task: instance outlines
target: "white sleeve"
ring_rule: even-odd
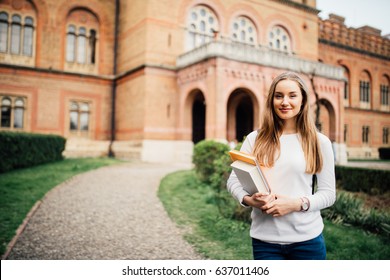
[[[249,193],[244,190],[236,175],[234,171],[232,171],[227,181],[227,188],[228,190],[232,195],[242,206],[247,207],[249,207],[242,203],[244,196],[249,195],[251,195]],[[240,150],[241,151],[250,154],[252,154],[254,145],[257,135],[257,131],[254,131],[247,136]]]
[[[335,173],[334,154],[332,148],[331,141],[325,136],[319,133],[319,140],[321,144],[321,150],[323,158],[323,166],[321,172],[317,173],[317,178],[318,186],[317,191],[314,195],[310,197],[310,211],[314,211],[323,209],[329,207],[333,205],[336,199],[336,190]]]

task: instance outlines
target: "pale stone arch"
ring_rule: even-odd
[[[245,88],[237,88],[233,90],[229,96],[227,103],[227,127],[226,129],[227,133],[226,137],[229,142],[234,141],[239,142],[243,140],[245,136],[259,126],[259,122],[257,117],[259,114],[259,103],[254,93],[249,90]]]

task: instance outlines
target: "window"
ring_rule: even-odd
[[[362,102],[369,103],[370,101],[370,82],[364,81],[360,81],[360,91],[359,89],[360,95],[360,101]]]
[[[360,99],[359,97],[360,103],[360,108],[366,109],[370,109],[370,100],[371,86],[369,74],[365,71],[363,71],[360,76],[359,87]]]
[[[190,50],[212,41],[219,29],[218,21],[215,15],[212,10],[205,6],[199,5],[191,9],[187,22],[186,50]]]
[[[383,75],[380,81],[380,109],[383,111],[390,111],[389,96],[389,90],[390,80],[388,76],[384,75]]]
[[[87,63],[86,62],[86,30],[84,27],[80,27],[79,30],[79,34],[77,38],[77,62],[83,64]]]
[[[348,139],[348,124],[344,124],[344,143],[347,143]]]
[[[26,17],[25,21],[23,39],[23,54],[25,55],[32,56],[33,36],[33,19],[30,17]]]
[[[85,102],[81,102],[73,101],[70,104],[70,125],[69,127],[71,131],[76,132],[88,132],[89,128],[90,114],[90,107],[89,103]]]
[[[8,14],[4,12],[0,12],[0,52],[7,52],[8,48]]]
[[[249,44],[253,45],[257,44],[257,34],[255,26],[251,20],[246,17],[242,16],[236,18],[233,22],[233,23],[231,31],[231,37],[233,41],[237,41],[237,42]]]
[[[1,104],[1,128],[8,129],[24,129],[24,122],[25,102],[25,98],[20,97],[0,96]]]
[[[74,25],[70,25],[68,28],[67,39],[66,58],[66,60],[72,62],[75,60],[76,40],[75,26]]]
[[[96,58],[95,59],[96,49],[96,30],[89,30],[89,36],[87,36],[87,29],[84,27],[79,27],[77,28],[73,25],[69,25],[67,35],[66,54],[66,58],[67,62],[76,62],[80,64],[95,64]]]
[[[14,115],[14,128],[23,128],[24,110],[24,103],[23,99],[19,98],[15,100]]]
[[[389,129],[388,127],[384,127],[383,129],[383,133],[382,140],[383,144],[389,144]]]
[[[17,15],[13,15],[15,16],[12,16],[11,33],[11,54],[19,54],[20,52],[21,32],[21,17]]]
[[[70,71],[74,72],[97,73],[98,69],[97,65],[98,59],[98,46],[99,22],[96,16],[92,12],[87,9],[81,8],[77,8],[68,15],[66,25],[66,41],[64,46],[65,62],[64,69]]]
[[[34,34],[34,19],[29,16],[24,17],[20,15],[15,14],[10,17],[7,12],[0,12],[0,52],[9,54],[13,55],[24,56],[33,56]]]
[[[11,99],[9,98],[3,98],[1,104],[1,127],[11,127]]]
[[[388,106],[389,104],[389,86],[387,85],[380,85],[380,89],[381,105],[383,105]]]
[[[362,143],[364,144],[368,144],[369,142],[369,126],[363,126],[362,129]]]
[[[291,41],[290,37],[287,32],[283,27],[279,26],[274,26],[269,33],[269,47],[273,49],[288,53],[292,53],[291,46]]]
[[[349,106],[350,88],[350,73],[348,68],[343,65],[340,66],[344,69],[344,102],[343,102],[345,107],[347,107]]]

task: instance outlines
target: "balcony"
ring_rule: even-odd
[[[206,59],[218,57],[241,62],[255,64],[288,70],[309,75],[314,74],[321,77],[339,80],[344,80],[343,68],[300,58],[293,55],[281,52],[264,47],[256,47],[238,43],[218,41],[214,41],[203,45],[179,56],[176,61],[176,65],[178,69],[184,68],[188,66],[202,61]]]

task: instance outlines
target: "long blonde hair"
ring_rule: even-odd
[[[317,130],[309,109],[308,90],[302,79],[295,72],[286,72],[281,74],[273,80],[269,90],[262,127],[258,130],[258,134],[255,143],[255,147],[253,153],[261,165],[272,167],[279,156],[280,150],[280,143],[279,139],[283,132],[283,120],[278,117],[275,111],[273,104],[275,89],[278,83],[283,80],[288,80],[295,81],[298,85],[301,91],[303,99],[301,109],[297,116],[296,123],[298,135],[299,135],[306,162],[306,173],[313,174],[322,170],[323,161],[317,135]]]

